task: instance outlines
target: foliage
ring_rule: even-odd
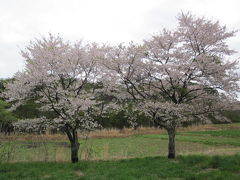
[[[222,115],[227,117],[227,118],[231,120],[231,122],[240,122],[240,111],[238,110],[233,111],[229,110],[231,111],[226,111],[222,112]]]
[[[10,105],[6,102],[2,100],[0,100],[0,132],[10,133],[13,129],[12,123],[18,119],[8,110],[10,107]]]
[[[96,112],[98,101],[96,97],[99,91],[88,84],[97,83],[99,78],[99,69],[97,65],[97,58],[99,55],[99,51],[96,44],[86,44],[84,45],[80,42],[73,44],[63,41],[61,37],[55,37],[49,33],[49,38],[43,38],[30,43],[30,44],[26,49],[22,51],[22,55],[26,63],[25,71],[16,73],[14,82],[7,84],[5,96],[10,102],[15,103],[15,107],[25,103],[28,100],[34,99],[36,103],[41,103],[41,109],[47,111],[52,110],[57,116],[49,121],[47,121],[49,126],[60,129],[66,133],[71,143],[72,157],[73,163],[78,161],[77,153],[79,148],[77,130],[91,130],[99,126],[94,119],[92,114]],[[17,122],[19,128],[25,127],[30,124],[24,120]],[[43,126],[35,126],[35,128],[41,127]],[[30,123],[35,122],[40,122],[36,120]]]
[[[99,126],[96,119],[100,116],[102,123],[106,124],[103,120],[104,116],[110,116],[109,120],[121,116],[122,124],[118,125],[122,128],[123,124],[129,124],[133,127],[137,127],[139,116],[151,118],[155,126],[166,129],[169,136],[169,158],[175,158],[175,136],[177,128],[195,123],[199,124],[208,122],[211,116],[217,117],[222,110],[233,109],[237,101],[237,93],[239,89],[239,74],[236,70],[238,61],[228,61],[229,56],[236,52],[228,47],[227,40],[235,35],[236,31],[229,31],[217,21],[215,22],[202,17],[196,17],[189,13],[181,13],[178,17],[178,27],[173,30],[162,29],[161,33],[153,36],[142,44],[136,44],[132,42],[127,45],[121,44],[117,46],[100,46],[94,43],[89,44],[64,42],[60,36],[55,37],[50,34],[48,38],[43,38],[31,43],[21,54],[27,63],[24,72],[19,72],[14,76],[15,81],[7,85],[5,94],[9,101],[21,104],[32,98],[43,105],[41,109],[54,111],[57,116],[49,121],[49,125],[61,129],[67,134],[72,146],[72,150],[78,150],[77,129],[83,130],[91,130]]]
[[[235,52],[228,47],[227,40],[235,34],[235,31],[227,31],[225,26],[221,26],[218,21],[214,22],[206,19],[204,17],[200,18],[194,16],[189,13],[183,13],[178,16],[178,27],[173,31],[163,29],[161,33],[153,36],[150,40],[145,40],[143,45],[131,43],[126,46],[122,44],[114,47],[110,47],[106,48],[103,65],[106,76],[103,81],[109,92],[113,96],[119,101],[120,106],[131,101],[135,104],[136,111],[140,111],[153,120],[155,125],[168,131],[169,139],[169,158],[175,158],[175,134],[178,127],[190,125],[194,123],[205,123],[210,121],[210,115],[215,117],[219,116],[219,111],[233,108],[237,101],[237,93],[239,90],[239,75],[237,71],[237,61],[228,61],[227,58]]]
[[[43,106],[41,103],[36,103],[36,98],[33,99],[30,99],[28,100],[23,104],[17,107],[12,113],[19,119],[33,119],[43,117],[43,116],[47,118],[48,119],[53,119],[57,117],[57,115],[56,113],[52,111],[46,110],[44,111],[39,109]]]
[[[97,55],[95,51],[94,45],[88,45],[84,46],[79,43],[72,46],[68,43],[63,41],[60,37],[55,37],[50,34],[48,39],[37,40],[36,42],[31,42],[26,51],[22,51],[22,54],[26,61],[26,71],[16,74],[14,82],[7,85],[6,97],[8,97],[10,102],[17,101],[17,106],[25,102],[31,98],[38,98],[34,100],[43,104],[44,106],[40,108],[54,111],[59,116],[51,122],[57,126],[61,126],[67,130],[68,128],[72,129],[81,128],[79,129],[91,128],[92,122],[90,119],[90,108],[96,103],[93,94],[95,93],[90,90],[84,89],[88,82],[96,81],[96,75],[97,71],[96,64],[96,57]]]
[[[6,84],[13,81],[13,79],[9,78],[5,79],[0,79],[0,93],[3,93],[6,88],[6,86],[5,88]]]
[[[14,130],[15,132],[26,133],[36,133],[40,134],[44,133],[49,129],[47,125],[47,119],[42,117],[43,118],[27,119],[18,121],[14,123],[13,124]]]
[[[170,31],[165,29],[159,34],[154,36],[149,40],[145,40],[143,45],[131,43],[127,46],[120,45],[106,49],[106,54],[104,67],[106,67],[107,76],[112,78],[105,78],[105,85],[109,87],[110,92],[118,98],[121,102],[131,99],[139,105],[135,106],[152,118],[158,126],[167,129],[174,129],[182,125],[187,121],[205,121],[209,113],[215,112],[224,109],[231,108],[231,103],[236,101],[236,93],[239,89],[238,83],[239,76],[236,70],[237,61],[229,62],[225,59],[235,52],[227,47],[226,41],[236,33],[233,31],[227,32],[225,26],[221,26],[218,22],[213,22],[202,18],[198,18],[190,14],[180,14],[178,17],[179,26],[176,30]],[[118,88],[123,85],[125,88]]]

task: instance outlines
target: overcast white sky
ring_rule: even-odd
[[[20,55],[20,49],[22,49],[32,40],[48,33],[59,34],[66,40],[76,41],[82,39],[88,41],[92,41],[115,44],[121,42],[135,41],[140,42],[145,38],[151,37],[150,35],[158,32],[164,27],[169,28],[173,28],[177,26],[176,16],[181,11],[186,12],[190,11],[194,14],[201,16],[205,16],[210,19],[216,20],[220,20],[221,24],[225,25],[230,29],[240,29],[240,0],[0,0],[0,78],[12,77],[15,72],[23,70],[24,62]],[[240,51],[240,33],[228,43],[235,50]],[[239,52],[236,56],[240,56]]]

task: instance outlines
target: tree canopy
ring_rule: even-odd
[[[130,119],[134,123],[139,112],[150,118],[158,127],[166,129],[169,135],[169,158],[175,158],[175,139],[176,129],[181,126],[197,122],[207,122],[209,114],[213,115],[222,110],[232,108],[237,99],[239,75],[237,71],[237,61],[227,59],[236,51],[230,49],[226,41],[235,35],[235,31],[229,31],[217,21],[208,20],[204,17],[196,17],[189,13],[181,13],[178,17],[178,27],[173,30],[164,29],[159,33],[146,40],[141,45],[132,42],[127,45],[121,44],[116,46],[106,45],[100,46],[95,43],[84,44],[80,42],[73,44],[66,42],[60,37],[49,34],[48,38],[39,39],[31,43],[26,49],[22,51],[22,55],[26,62],[25,71],[17,73],[14,77],[15,81],[7,85],[7,90],[5,94],[9,101],[14,102],[18,105],[31,98],[37,97],[35,102],[43,103],[42,109],[54,111],[58,116],[48,121],[44,121],[50,125],[60,128],[66,133],[71,143],[73,163],[78,161],[77,153],[79,148],[77,129],[84,130],[97,127],[96,116],[103,114],[104,108],[119,111],[124,109],[126,113],[131,115]],[[112,98],[103,104],[103,96]],[[94,85],[102,84],[98,87]]]

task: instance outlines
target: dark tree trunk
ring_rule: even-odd
[[[74,163],[78,162],[78,153],[80,145],[78,142],[71,142],[71,159],[72,163]]]
[[[80,145],[78,141],[77,129],[76,131],[76,129],[70,130],[67,129],[66,133],[67,133],[69,139],[71,144],[71,159],[72,163],[74,163],[78,162],[78,153]]]
[[[175,135],[176,131],[173,127],[172,129],[167,129],[169,139],[168,146],[168,158],[170,159],[174,159],[175,157]]]

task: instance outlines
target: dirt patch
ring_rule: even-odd
[[[47,179],[52,177],[49,175],[45,175],[41,178],[46,179]]]
[[[79,177],[84,176],[84,173],[80,171],[75,171],[75,174]]]

